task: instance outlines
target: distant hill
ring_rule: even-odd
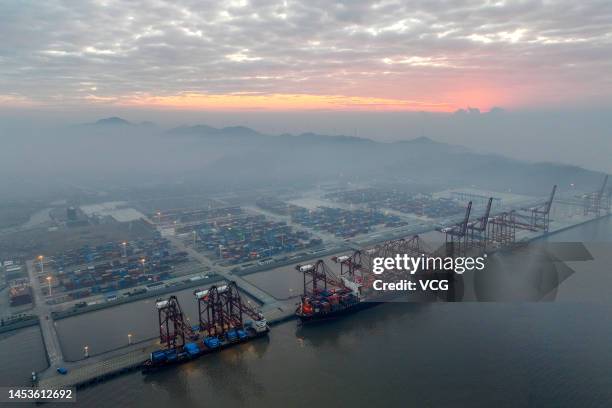
[[[108,118],[104,118],[99,120],[92,124],[92,125],[101,126],[133,126],[134,124],[130,122],[119,117],[112,117]]]
[[[204,124],[176,127],[165,131],[155,138],[150,124],[135,124],[119,117],[109,117],[87,125],[96,132],[85,132],[119,138],[126,144],[126,135],[140,135],[147,139],[129,138],[135,149],[151,151],[141,157],[150,161],[150,171],[160,175],[180,175],[186,168],[198,182],[240,188],[245,186],[337,180],[353,181],[417,182],[423,184],[442,186],[478,185],[496,191],[510,191],[529,194],[546,194],[553,184],[566,185],[573,183],[587,189],[595,188],[600,182],[602,174],[577,167],[553,163],[532,163],[493,154],[475,153],[464,147],[440,142],[425,136],[394,142],[385,142],[345,135],[328,135],[312,133],[269,135],[244,126],[215,127]],[[161,157],[172,166],[159,166]],[[125,166],[133,166],[134,160],[131,155]],[[140,164],[137,169],[144,172],[147,168]],[[99,137],[100,143],[108,139]]]
[[[323,135],[309,132],[296,135],[286,135],[295,139],[293,140],[298,140],[312,142],[324,142],[347,143],[378,143],[370,139],[356,137],[352,136],[338,135]]]
[[[416,144],[414,143],[421,144],[439,144],[439,142],[437,142],[425,136],[421,136],[414,139],[408,140],[404,140],[396,142],[397,143],[407,143]]]
[[[109,117],[100,119],[95,122],[82,124],[81,126],[101,128],[120,127],[140,127],[153,128],[157,126],[154,123],[149,121],[145,121],[140,123],[134,123],[119,117]]]
[[[368,139],[342,135],[325,135],[308,132],[296,135],[287,133],[275,136],[264,134],[250,128],[242,126],[234,126],[221,128],[217,128],[202,124],[191,126],[181,126],[167,130],[165,134],[172,135],[193,136],[207,138],[242,138],[255,139],[262,138],[275,143],[301,143],[299,144],[327,143],[331,142],[338,143],[350,143],[354,142],[359,143],[378,143]]]
[[[211,136],[220,137],[260,137],[266,136],[250,128],[242,126],[234,126],[221,128],[217,128],[206,125],[196,125],[192,126],[180,126],[166,131],[167,134],[172,135],[183,135],[209,137]]]

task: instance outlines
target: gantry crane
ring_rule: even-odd
[[[494,197],[490,197],[487,203],[486,209],[484,215],[476,221],[472,223],[468,224],[468,245],[471,247],[486,248],[487,240],[487,228]]]
[[[257,329],[258,325],[268,326],[262,314],[248,303],[243,301],[238,287],[236,282],[232,281],[220,286],[214,285],[207,289],[203,290],[195,290],[194,294],[198,302],[198,309],[200,330],[209,336],[218,337],[225,337],[230,330],[243,328],[245,324],[244,319],[245,315],[253,319]]]
[[[606,173],[602,185],[600,189],[594,192],[586,194],[582,197],[583,201],[584,215],[592,214],[596,216],[600,216],[602,208],[608,214],[610,210],[610,195],[605,195],[605,192],[609,177]]]
[[[445,233],[446,252],[448,256],[464,256],[467,251],[467,241],[468,243],[467,235],[468,225],[472,207],[472,201],[470,201],[467,206],[465,215],[463,221],[460,223],[452,226],[439,229],[440,232]]]
[[[185,318],[180,305],[176,296],[171,296],[166,300],[158,299],[156,305],[158,313],[160,336],[160,342],[166,345],[166,349],[174,349],[179,348],[185,345],[186,339],[190,339],[194,338],[194,333],[185,321]]]

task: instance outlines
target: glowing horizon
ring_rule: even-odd
[[[184,93],[176,96],[157,96],[149,95],[122,99],[117,102],[118,106],[202,110],[217,110],[228,111],[239,110],[258,111],[262,110],[271,111],[320,110],[347,110],[356,111],[364,110],[373,111],[432,111],[451,112],[458,108],[448,104],[385,98],[334,95],[288,94],[231,94],[227,95],[215,94]]]

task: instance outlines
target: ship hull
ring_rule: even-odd
[[[309,324],[331,320],[343,317],[357,312],[363,310],[376,306],[383,302],[359,302],[341,309],[324,312],[324,311],[307,315],[296,313],[296,315],[300,320],[302,324]]]
[[[176,360],[153,363],[151,360],[147,360],[143,365],[141,370],[143,374],[147,374],[194,360],[209,354],[213,354],[240,344],[244,344],[256,339],[268,336],[269,332],[269,329],[263,332],[250,331],[246,338],[233,341],[229,341],[225,340],[221,342],[219,346],[214,348],[208,348],[200,343],[201,350],[199,354],[193,355],[179,354]]]

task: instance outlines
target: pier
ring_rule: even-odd
[[[50,368],[39,374],[37,387],[41,389],[59,389],[71,387],[80,388],[102,382],[119,375],[139,370],[144,362],[150,357],[150,353],[160,348],[159,339],[145,341],[75,362],[66,363],[63,367],[67,369],[67,374],[61,375]],[[293,302],[290,308],[286,301],[283,309],[269,309],[264,313],[271,326],[290,320],[294,318]]]
[[[49,364],[49,369],[55,369],[63,364],[64,360],[62,350],[52,316],[50,308],[46,303],[42,295],[40,284],[34,265],[34,261],[28,261],[26,264],[30,281],[32,285],[34,300],[34,307],[33,312],[39,316],[40,327]]]

